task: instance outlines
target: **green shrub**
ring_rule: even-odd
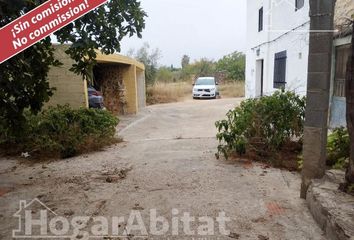
[[[332,133],[328,136],[327,151],[327,165],[332,167],[336,169],[346,169],[348,165],[349,161],[350,151],[350,140],[348,130],[342,127],[334,129]]]
[[[28,112],[25,116],[27,121],[25,137],[18,139],[13,139],[9,137],[1,140],[2,146],[5,147],[11,145],[16,147],[17,151],[30,152],[31,155],[36,154],[41,156],[48,155],[55,157],[59,156],[63,158],[71,157],[83,152],[98,149],[106,145],[114,142],[115,128],[119,122],[117,118],[112,115],[108,111],[92,109],[82,109],[74,110],[67,106],[57,106],[44,111],[37,115],[33,115]]]
[[[294,140],[301,141],[303,136],[303,128],[305,112],[305,98],[297,95],[291,92],[277,91],[273,95],[264,97],[257,99],[249,99],[242,102],[240,106],[232,110],[227,113],[227,119],[216,122],[216,126],[218,131],[217,138],[219,142],[217,157],[222,154],[227,158],[230,154],[235,153],[243,154],[250,151],[266,156],[279,150],[286,144]]]

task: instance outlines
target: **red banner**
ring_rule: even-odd
[[[108,1],[109,0],[50,0],[22,16],[4,27],[0,29],[0,37],[1,41],[0,46],[0,63],[1,63],[29,47],[63,27]]]

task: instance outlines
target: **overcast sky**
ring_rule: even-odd
[[[192,61],[204,57],[216,60],[225,55],[234,51],[244,51],[246,42],[246,0],[146,0],[141,0],[142,6],[144,10],[149,15],[146,19],[146,27],[143,33],[142,40],[136,37],[124,39],[122,43],[122,54],[126,54],[130,48],[139,49],[144,42],[148,42],[152,48],[159,48],[162,53],[162,57],[159,61],[160,65],[174,66],[179,67],[183,55],[186,54],[190,56]]]

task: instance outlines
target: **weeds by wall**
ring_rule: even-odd
[[[348,130],[344,128],[337,128],[332,131],[332,133],[328,136],[327,151],[327,165],[333,168],[337,169],[341,169],[343,170],[347,168],[349,163],[350,147],[350,142]]]

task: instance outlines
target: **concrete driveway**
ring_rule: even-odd
[[[104,216],[107,220],[110,229],[100,231],[100,239],[115,239],[107,236],[117,232],[122,240],[124,231],[130,230],[128,239],[273,239],[286,240],[325,239],[307,209],[305,202],[299,198],[300,174],[270,168],[258,163],[252,163],[247,161],[231,162],[215,159],[216,143],[214,121],[224,118],[227,111],[239,103],[240,99],[188,101],[181,103],[151,106],[134,118],[123,118],[119,135],[124,138],[125,142],[99,152],[66,160],[32,164],[21,161],[6,159],[0,160],[0,239],[10,239],[12,230],[18,228],[18,218],[11,216],[19,209],[19,200],[30,200],[36,197],[58,215],[71,219],[76,216],[87,216],[92,219],[82,225],[83,233],[76,234],[78,239],[84,239],[86,235],[97,223],[97,217]],[[31,210],[33,214],[38,214],[40,207]],[[220,219],[225,219],[226,225],[224,230]],[[133,224],[138,230],[134,231]]]

